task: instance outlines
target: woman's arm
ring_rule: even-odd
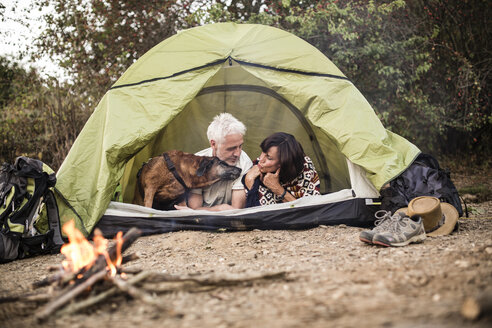
[[[251,169],[247,172],[245,176],[244,183],[245,187],[249,190],[251,189],[253,185],[255,180],[261,173],[259,169],[258,165],[253,165]]]
[[[297,199],[295,196],[290,193],[280,184],[279,179],[279,175],[280,169],[279,169],[274,173],[266,173],[263,179],[263,184],[272,192],[281,198],[283,195],[282,202],[289,202],[294,200]]]

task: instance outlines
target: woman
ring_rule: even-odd
[[[316,195],[320,194],[320,183],[318,175],[310,158],[304,154],[303,148],[297,141],[293,135],[281,132],[277,132],[263,140],[260,146],[262,150],[260,157],[253,162],[253,166],[245,175],[242,180],[244,186],[247,194],[246,207],[279,203],[292,201],[303,196]]]

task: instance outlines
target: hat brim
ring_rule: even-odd
[[[443,225],[442,225],[437,229],[429,233],[426,233],[427,236],[432,237],[451,234],[458,220],[459,215],[456,209],[453,205],[446,203],[442,202],[440,203],[442,212],[445,217],[445,221]],[[408,215],[407,211],[409,207],[405,207],[398,210],[395,212],[403,212]]]

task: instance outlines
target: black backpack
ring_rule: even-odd
[[[0,172],[0,263],[34,255],[58,252],[63,242],[61,235],[58,211],[53,191],[56,181],[56,177],[54,171],[41,161],[22,156],[15,159],[14,165],[7,163],[3,163]],[[47,207],[45,212],[48,217],[49,227],[48,232],[40,234],[35,227],[35,223],[43,207]]]
[[[381,190],[382,203],[381,208],[388,211],[394,212],[401,208],[406,207],[413,198],[421,196],[432,196],[452,205],[457,209],[460,217],[464,215],[458,192],[456,188],[451,180],[449,171],[444,170],[440,168],[438,162],[435,158],[428,154],[421,153],[409,167],[399,176],[391,181],[389,187]]]

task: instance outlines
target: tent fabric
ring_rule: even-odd
[[[136,172],[147,159],[174,148],[192,153],[207,147],[206,129],[215,114],[229,112],[242,121],[248,128],[243,149],[254,159],[259,153],[259,143],[272,132],[283,131],[294,134],[313,161],[320,175],[324,194],[352,188],[353,178],[348,162],[361,168],[371,189],[377,190],[406,169],[420,152],[418,148],[403,138],[385,129],[370,105],[358,90],[336,66],[318,50],[298,37],[276,28],[260,25],[224,23],[198,27],[183,31],[165,40],[150,50],[129,68],[104,96],[82,130],[57,173],[57,199],[62,223],[75,218],[78,228],[87,235],[91,232],[108,207],[116,189],[120,185],[123,202],[132,203]]]

